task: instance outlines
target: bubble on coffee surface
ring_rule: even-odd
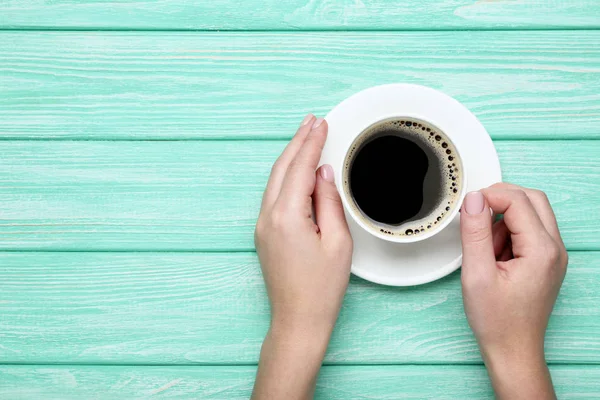
[[[419,236],[435,228],[451,214],[451,210],[458,206],[457,202],[463,183],[461,162],[454,145],[444,132],[431,124],[414,118],[393,118],[373,124],[358,135],[350,147],[344,161],[343,181],[346,198],[353,199],[349,203],[361,220],[371,228],[383,234],[395,236]],[[415,216],[396,224],[384,223],[371,218],[362,210],[353,196],[351,189],[352,181],[350,177],[353,163],[364,146],[374,140],[386,136],[398,136],[412,141],[435,157],[428,160],[429,168],[435,168],[440,177],[438,195],[430,209],[423,210],[425,203],[425,193],[402,193],[403,182],[401,176],[398,185],[398,192],[402,196],[411,196],[421,195],[422,200],[421,209]],[[378,198],[390,198],[387,193],[371,193],[370,196],[381,196]],[[411,172],[411,165],[402,165],[407,174]],[[425,182],[428,172],[421,185],[421,190],[425,192]]]

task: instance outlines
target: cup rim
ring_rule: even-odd
[[[451,211],[449,215],[438,224],[436,229],[432,229],[418,235],[406,236],[384,234],[374,229],[363,221],[356,213],[351,205],[346,193],[342,186],[339,191],[342,203],[347,214],[365,231],[376,237],[390,242],[407,244],[422,241],[430,238],[441,232],[455,219],[459,212],[467,192],[467,182],[468,178],[465,166],[463,165],[462,170],[462,184],[461,189],[456,201],[456,205]],[[359,130],[351,137],[340,164],[336,169],[339,173],[340,178],[339,182],[344,182],[342,180],[345,161],[351,146],[358,136],[371,126],[377,123],[390,119],[398,119],[405,118],[421,120],[435,127],[444,133],[452,143],[456,149],[457,155],[460,160],[464,164],[461,149],[446,129],[440,128],[440,125],[433,121],[435,117],[426,117],[413,113],[395,113],[384,117],[380,117],[376,120],[372,120]]]

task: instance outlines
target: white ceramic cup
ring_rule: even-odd
[[[345,149],[341,165],[334,166],[342,179],[338,180],[338,187],[346,213],[363,229],[378,238],[397,243],[413,243],[427,239],[443,231],[454,219],[458,213],[467,190],[467,177],[459,147],[452,139],[452,134],[436,124],[435,114],[425,116],[407,113],[397,110],[396,112],[370,119],[362,118],[362,125],[353,127],[352,134],[348,134],[349,140]],[[428,216],[434,218],[428,222],[424,222],[425,225],[422,230],[420,225],[416,227],[414,222],[410,219],[398,225],[390,225],[373,220],[362,211],[353,197],[350,188],[350,177],[351,161],[362,148],[356,145],[366,139],[362,146],[370,140],[364,136],[369,133],[371,127],[378,125],[385,121],[403,121],[403,120],[423,122],[423,127],[427,126],[440,133],[445,141],[449,142],[452,149],[452,162],[448,160],[443,152],[436,153],[436,160],[445,167],[447,163],[455,164],[455,168],[460,170],[456,177],[457,192],[448,195],[442,199],[452,201],[442,204],[441,199],[436,202],[438,209],[444,209],[439,220],[434,212]],[[449,184],[450,180],[445,175],[439,181],[443,184]],[[426,196],[433,194],[424,189],[424,203],[427,202]],[[445,192],[445,188],[432,191],[434,193]],[[410,173],[410,166],[407,166],[405,173]],[[433,173],[431,166],[426,174]],[[407,134],[404,138],[411,139],[411,135]],[[446,203],[451,208],[446,211]],[[428,131],[424,131],[422,135],[427,135]],[[425,180],[429,179],[427,174]]]

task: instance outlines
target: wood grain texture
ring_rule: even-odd
[[[134,367],[70,366],[1,366],[0,371],[0,397],[8,399],[59,399],[63,400],[88,398],[99,399],[136,399],[157,396],[162,398],[249,399],[254,380],[255,367]],[[484,366],[325,366],[321,370],[314,399],[397,399],[401,398],[420,399],[494,399]],[[559,399],[597,399],[600,395],[600,387],[597,383],[600,378],[600,366],[551,366],[550,371]]]
[[[379,29],[425,30],[448,29],[488,29],[492,28],[517,29],[596,28],[600,26],[600,5],[595,0],[531,0],[525,1],[503,0],[416,0],[399,2],[391,0],[295,0],[277,1],[241,0],[237,1],[225,0],[202,1],[186,0],[143,1],[139,0],[55,0],[51,1],[33,0],[3,0],[0,4],[0,28],[117,29],[141,29],[262,30]]]
[[[256,363],[269,320],[269,308],[258,261],[254,253],[219,254],[193,253],[24,253],[0,252],[0,360],[5,363],[148,364],[223,364]],[[460,284],[460,272],[438,281],[420,287],[398,288],[381,286],[353,277],[325,360],[328,364],[391,363],[481,363],[477,346],[464,316]],[[549,326],[546,343],[548,361],[555,363],[597,363],[600,355],[600,252],[571,252],[569,269]]]
[[[40,250],[221,251],[252,251],[254,226],[263,192],[271,166],[285,145],[285,141],[200,141],[140,142],[48,141],[2,141],[0,152],[0,250]],[[568,249],[600,250],[600,141],[496,141],[505,181],[545,190],[553,204]]]
[[[496,139],[523,139],[600,138],[600,31],[532,32],[428,32],[396,33],[383,32],[343,33],[236,33],[0,32],[0,134],[1,138],[134,139],[254,138],[289,138],[307,111],[323,115],[342,100],[362,89],[385,83],[410,82],[437,88],[456,98],[472,110]],[[104,2],[89,2],[80,7],[116,5]],[[194,2],[204,6],[212,2]]]

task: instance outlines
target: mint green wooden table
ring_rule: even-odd
[[[560,398],[600,398],[600,3],[595,0],[322,0],[209,1],[181,0],[0,0],[0,399],[99,399],[163,397],[226,399],[248,398],[252,386],[260,345],[268,324],[268,305],[252,240],[253,227],[270,166],[307,112],[323,115],[345,97],[375,84],[410,82],[435,87],[459,99],[478,116],[495,140],[506,181],[544,189],[553,203],[570,256],[569,270],[547,333],[547,357]],[[389,288],[353,278],[318,383],[318,399],[405,398],[479,399],[492,397],[487,375],[463,314],[459,272],[432,284],[411,288]]]

